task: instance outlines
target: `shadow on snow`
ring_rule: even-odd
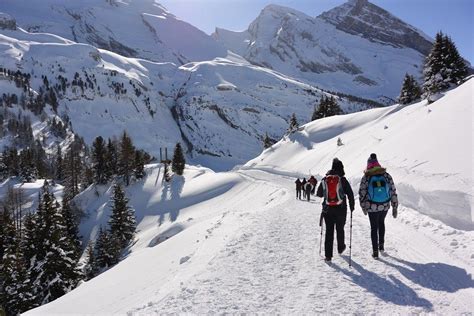
[[[387,256],[396,262],[390,262],[381,258],[382,262],[396,269],[405,277],[415,283],[428,289],[453,293],[461,289],[474,288],[474,282],[471,275],[468,274],[467,271],[461,268],[443,263],[428,263],[424,264],[411,262],[390,256]]]
[[[424,308],[428,311],[432,311],[433,307],[432,303],[426,299],[419,296],[416,292],[393,275],[389,275],[387,279],[375,273],[365,269],[359,264],[352,259],[352,267],[355,271],[346,269],[334,264],[332,266],[339,271],[351,278],[353,282],[376,296],[384,301],[403,306],[411,306]],[[347,255],[343,258],[348,261]]]

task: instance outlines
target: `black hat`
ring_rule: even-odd
[[[344,176],[345,175],[343,163],[338,158],[334,158],[332,164],[332,168],[331,168],[336,174],[340,176]]]

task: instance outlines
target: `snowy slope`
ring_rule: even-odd
[[[305,122],[309,120],[315,106],[323,95],[329,95],[316,87],[306,84],[277,72],[250,64],[238,56],[230,55],[226,58],[218,58],[212,61],[191,63],[179,67],[185,80],[183,86],[176,99],[176,109],[181,130],[188,143],[192,143],[192,148],[195,153],[194,162],[211,165],[218,170],[227,169],[217,167],[221,165],[230,167],[249,160],[261,151],[263,138],[266,132],[273,139],[277,140],[287,131],[291,114],[295,113],[299,122]],[[345,98],[338,98],[338,103],[345,112],[354,112],[368,107],[364,104],[350,101]]]
[[[87,43],[97,47],[115,52],[128,57],[138,57],[158,62],[173,62],[177,64],[182,64],[191,61],[207,60],[226,55],[226,50],[209,36],[191,25],[177,18],[154,0],[144,0],[136,1],[132,0],[116,1],[89,0],[73,1],[51,0],[5,0],[0,3],[0,12],[6,13],[15,19],[19,27],[31,32],[38,32],[55,34],[76,42]]]
[[[55,301],[31,311],[26,315],[99,314],[145,315],[167,313],[251,313],[314,314],[318,313],[405,314],[413,313],[462,314],[473,311],[474,231],[472,216],[472,95],[474,80],[470,80],[431,105],[420,103],[403,107],[397,106],[320,120],[306,125],[297,133],[285,138],[240,169],[226,173],[216,174],[203,168],[187,168],[183,178],[177,176],[169,187],[162,185],[160,165],[149,166],[147,178],[129,188],[127,193],[137,211],[139,222],[139,232],[127,258],[116,266]],[[326,265],[319,254],[319,226],[320,200],[313,197],[311,203],[294,200],[294,178],[311,172],[321,178],[334,156],[338,156],[345,164],[347,174],[356,192],[366,159],[371,152],[377,152],[380,161],[394,177],[399,192],[400,206],[398,219],[387,218],[386,254],[376,261],[370,257],[370,232],[368,220],[357,205],[353,216],[352,245],[352,267],[348,267],[348,254],[335,256],[332,265]],[[92,237],[108,211],[105,201],[110,193],[99,188],[98,199],[92,191],[83,193],[79,199],[88,207],[90,218],[83,226],[83,232]],[[341,137],[345,145],[336,147],[336,137]],[[465,147],[454,140],[464,139]]]
[[[66,86],[57,91],[59,101],[58,114],[68,116],[72,123],[73,130],[90,145],[96,136],[113,137],[127,130],[137,147],[141,148],[158,157],[160,147],[172,148],[179,141],[186,145],[191,161],[219,170],[228,169],[249,160],[261,151],[264,133],[277,140],[286,132],[291,114],[295,112],[300,123],[308,121],[315,106],[323,94],[329,95],[318,88],[268,69],[252,65],[237,55],[233,54],[210,61],[188,63],[180,67],[172,63],[157,63],[142,59],[130,58],[86,44],[76,43],[55,35],[43,33],[30,33],[21,29],[1,31],[0,36],[0,56],[3,67],[32,74],[31,86],[35,93],[45,89],[42,77],[46,75],[51,86]],[[338,97],[340,105],[345,112],[352,112],[370,107],[363,100],[359,102]],[[0,80],[4,92],[17,94],[20,100],[23,93],[13,82]],[[73,83],[79,80],[85,82],[85,88]],[[242,152],[241,147],[248,148]]]
[[[293,9],[275,5],[268,5],[250,25],[247,31],[233,32],[217,28],[213,36],[231,50],[240,54],[252,63],[270,68],[330,90],[365,97],[382,100],[386,97],[394,99],[398,96],[399,87],[406,72],[420,78],[424,58],[431,44],[424,34],[380,8],[366,1],[350,1],[315,18]]]
[[[460,87],[447,93],[443,98],[429,105],[424,101],[413,105],[405,106],[395,105],[390,107],[324,119],[306,125],[301,132],[285,138],[246,165],[257,168],[297,171],[304,174],[311,170],[322,175],[330,167],[332,158],[337,156],[344,162],[346,173],[353,184],[357,184],[361,177],[367,159],[372,152],[378,153],[379,160],[388,170],[398,184],[398,189],[402,196],[403,204],[442,221],[455,228],[474,230],[473,183],[473,112],[472,107],[474,80],[471,79]],[[344,146],[337,146],[337,137],[342,139]]]
[[[21,30],[5,31],[0,34],[0,56],[3,67],[14,70],[19,69],[23,72],[31,74],[31,86],[34,95],[44,87],[42,76],[46,75],[51,86],[61,85],[63,77],[66,81],[66,90],[56,90],[59,101],[58,115],[70,117],[74,132],[83,137],[89,145],[96,136],[111,137],[118,136],[126,129],[132,137],[136,146],[156,155],[160,147],[171,147],[181,140],[178,129],[169,110],[169,105],[173,100],[173,79],[178,68],[173,63],[156,63],[139,59],[129,58],[85,44],[78,44],[54,35],[31,33]],[[3,79],[3,92],[14,93],[20,97],[24,93],[15,86],[14,82]],[[84,82],[84,89],[74,83],[76,76]],[[136,93],[137,88],[141,94]]]

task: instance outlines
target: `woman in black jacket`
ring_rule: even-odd
[[[345,175],[343,163],[339,159],[334,158],[331,169],[321,181],[317,191],[317,196],[324,198],[323,203],[323,215],[326,226],[325,243],[325,261],[331,261],[333,254],[334,228],[336,229],[337,235],[337,243],[338,253],[341,254],[346,248],[344,234],[344,227],[347,215],[347,208],[346,195],[349,201],[349,206],[351,213],[354,209],[354,197],[352,189],[348,181],[344,176]]]

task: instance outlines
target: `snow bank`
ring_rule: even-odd
[[[471,79],[460,87],[447,93],[443,98],[431,104],[425,101],[407,106],[395,105],[390,107],[323,119],[305,125],[301,131],[283,139],[258,157],[247,163],[246,167],[277,170],[298,175],[318,174],[320,179],[330,167],[333,158],[337,157],[343,161],[347,176],[357,190],[368,157],[372,152],[377,153],[380,162],[393,176],[397,184],[401,204],[417,210],[458,229],[474,230],[473,183],[473,142],[472,107],[474,80]],[[344,146],[337,146],[337,140],[340,136]]]

